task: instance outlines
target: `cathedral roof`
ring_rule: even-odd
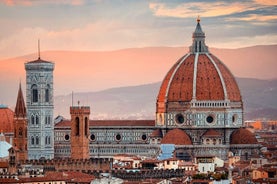
[[[14,112],[10,109],[7,107],[2,105],[1,107],[0,105],[0,132],[7,133],[14,132],[14,128],[13,124],[14,118]]]
[[[161,85],[157,98],[157,112],[167,112],[168,102],[191,102],[192,100],[197,101],[222,101],[241,102],[241,97],[239,88],[234,77],[227,67],[215,56],[208,51],[208,48],[205,44],[205,35],[200,25],[200,21],[198,21],[195,31],[193,34],[193,43],[190,48],[190,52],[185,55],[178,60],[167,73]]]
[[[230,144],[257,144],[257,140],[254,134],[245,128],[240,128],[236,130],[231,134],[231,139]]]
[[[110,127],[117,126],[115,127],[126,126],[137,126],[150,127],[154,127],[155,125],[155,120],[91,120],[89,121],[90,127]],[[69,120],[62,120],[62,121],[56,124],[55,123],[55,127],[70,127],[71,125],[71,121]]]
[[[150,137],[157,137],[162,138],[163,137],[161,129],[157,129],[155,130],[151,133]]]
[[[161,142],[161,144],[166,144],[183,145],[192,145],[192,142],[190,138],[186,133],[186,132],[180,129],[174,129],[172,130],[171,130],[167,133],[166,134],[163,138]]]
[[[26,117],[26,110],[23,94],[21,89],[21,85],[20,83],[19,87],[17,99],[15,110],[15,116],[18,117]]]
[[[217,131],[213,129],[210,129],[206,131],[203,135],[203,137],[221,137],[221,134]]]

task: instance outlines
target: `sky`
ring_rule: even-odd
[[[237,0],[232,1],[228,0],[215,1],[207,0],[156,0],[152,1],[148,0],[0,0],[0,59],[10,58],[24,55],[36,52],[37,48],[38,39],[40,39],[41,50],[64,50],[87,51],[118,50],[116,49],[158,46],[189,46],[191,43],[191,34],[195,28],[197,16],[200,16],[202,27],[206,34],[206,42],[209,47],[226,48],[236,48],[259,45],[277,44],[277,0]]]

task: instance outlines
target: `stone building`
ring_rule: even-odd
[[[36,60],[25,63],[26,77],[26,101],[27,107],[28,129],[28,159],[39,159],[42,157],[49,159],[54,158],[54,134],[53,111],[54,107],[53,102],[53,77],[54,63],[47,61],[42,60],[40,57]]]
[[[16,160],[19,161],[23,161],[27,159],[28,159],[27,142],[28,144],[27,133],[27,122],[26,109],[22,91],[21,86],[21,84],[20,84],[18,93],[16,105],[14,115],[14,138],[13,145],[17,153],[16,156],[17,157]]]
[[[214,55],[209,50],[205,43],[205,34],[202,29],[198,18],[196,28],[192,35],[193,42],[189,52],[178,60],[167,73],[161,85],[160,90],[157,96],[156,109],[156,120],[117,120],[89,120],[89,150],[91,157],[111,157],[117,154],[133,154],[143,156],[154,157],[158,156],[161,144],[173,144],[175,148],[175,156],[181,159],[189,161],[196,157],[215,156],[226,160],[230,151],[235,155],[242,156],[242,159],[247,159],[251,156],[257,154],[259,146],[255,137],[251,132],[244,128],[243,117],[243,103],[239,89],[234,77],[227,67]],[[74,118],[70,120],[61,120],[55,126],[55,157],[68,157],[72,154],[70,148],[69,143],[71,139],[75,139],[71,131],[74,131],[74,127],[70,126],[70,122],[74,122]]]
[[[156,118],[156,127],[160,129],[163,133],[164,137],[161,142],[163,144],[175,144],[177,157],[186,157],[186,159],[191,159],[191,157],[204,156],[216,156],[223,159],[227,159],[228,151],[247,157],[250,155],[257,154],[257,141],[252,133],[243,128],[243,103],[239,89],[234,77],[228,69],[216,56],[211,53],[205,43],[205,34],[202,29],[198,18],[196,28],[192,35],[193,42],[188,53],[178,60],[167,73],[161,85],[157,99]],[[177,138],[182,136],[182,140]]]

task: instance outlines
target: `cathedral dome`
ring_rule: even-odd
[[[257,144],[257,140],[254,134],[245,128],[240,128],[236,130],[231,134],[231,136],[230,140],[231,138],[230,144]]]
[[[172,130],[171,130],[167,133],[166,134],[163,139],[162,138],[161,144],[167,144],[184,145],[192,145],[192,142],[190,138],[186,133],[186,132],[180,129],[174,129]]]
[[[209,52],[208,48],[205,44],[205,35],[200,25],[200,20],[198,19],[195,31],[192,36],[193,40],[192,46],[190,48],[190,52],[179,59],[167,73],[161,85],[157,99],[157,112],[159,113],[168,112],[171,103],[177,103],[175,102],[186,104],[186,103],[203,101],[232,102],[241,102],[241,97],[239,88],[234,77],[227,67],[214,55]],[[219,106],[224,105],[219,103]]]
[[[13,124],[14,118],[14,112],[12,110],[5,106],[0,104],[0,133],[3,132],[3,133],[7,133],[14,132],[14,128]]]

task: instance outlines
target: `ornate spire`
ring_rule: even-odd
[[[190,51],[191,53],[204,52],[208,52],[208,48],[205,44],[205,34],[202,30],[200,23],[200,18],[198,15],[196,28],[192,35],[193,42],[191,47],[190,45]]]
[[[17,99],[15,110],[15,116],[17,117],[21,117],[25,118],[26,116],[26,109],[24,100],[23,95],[21,88],[21,84],[20,82],[19,87]]]

